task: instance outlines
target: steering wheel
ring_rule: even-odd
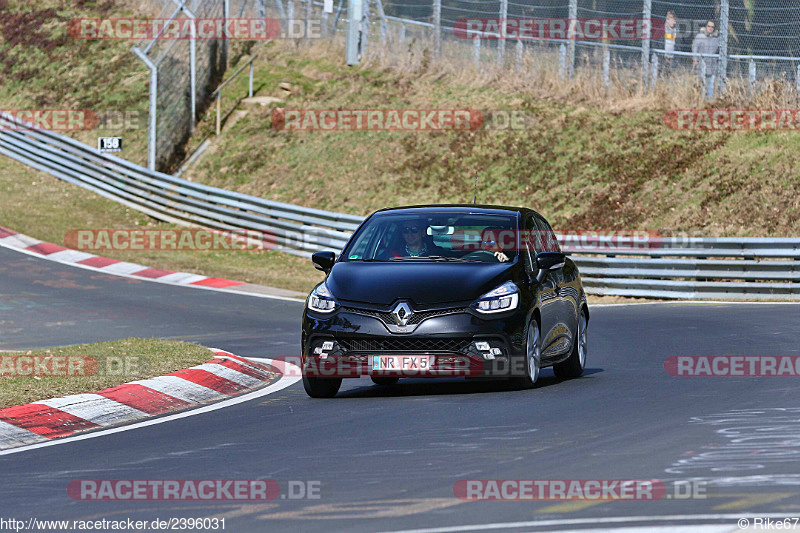
[[[461,257],[461,259],[470,260],[475,260],[487,262],[499,262],[499,259],[493,254],[495,253],[485,250],[476,250],[478,251],[473,251]]]

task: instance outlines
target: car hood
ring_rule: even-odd
[[[389,305],[399,299],[407,299],[419,305],[432,305],[440,303],[459,302],[476,299],[510,278],[510,271],[515,264],[398,262],[378,263],[354,262],[341,262],[335,264],[327,280],[327,285],[336,299],[383,305]]]

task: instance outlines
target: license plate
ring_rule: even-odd
[[[376,355],[372,357],[372,371],[417,371],[430,369],[433,362],[433,356],[388,355]]]

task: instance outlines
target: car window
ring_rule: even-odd
[[[536,223],[541,233],[541,239],[542,251],[555,252],[561,252],[560,246],[556,237],[550,225],[540,216],[536,216]]]
[[[344,261],[416,261],[428,259],[434,260],[459,260],[484,263],[513,262],[517,257],[517,217],[512,214],[507,215],[474,213],[443,213],[418,214],[388,214],[374,216],[361,227],[344,252]]]

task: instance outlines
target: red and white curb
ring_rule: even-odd
[[[148,267],[143,265],[95,255],[39,240],[0,226],[0,246],[68,265],[119,276],[175,285],[262,297],[294,301],[304,301],[299,292],[263,287],[239,281]]]
[[[41,241],[0,226],[0,245],[7,247],[25,250],[44,256],[52,260],[64,263],[73,263],[109,273],[162,281],[177,284],[219,288],[223,288],[245,284],[242,282],[187,273],[151,268],[142,265],[94,255],[89,253],[70,249],[54,244]]]
[[[254,390],[273,380],[275,376],[272,368],[217,349],[210,349],[216,356],[207,363],[161,376],[119,385],[95,393],[81,394],[46,400],[0,410],[0,450],[18,447],[71,436],[81,432],[118,425],[227,398]]]

